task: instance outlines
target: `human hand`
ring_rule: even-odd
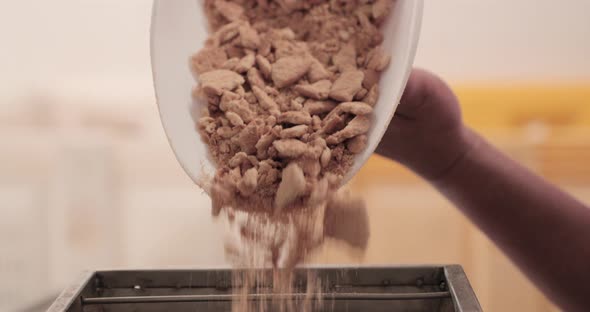
[[[441,178],[469,149],[471,139],[469,133],[463,125],[459,104],[455,95],[445,82],[431,73],[421,70],[414,70],[411,75],[399,106],[376,152],[381,155],[401,163],[418,174],[429,180],[435,180]]]

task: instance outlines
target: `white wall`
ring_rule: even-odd
[[[590,1],[582,0],[555,1],[550,0],[426,0],[426,6],[421,43],[417,59],[417,64],[438,72],[451,79],[461,81],[484,80],[547,80],[564,79],[573,80],[590,78]]]
[[[149,23],[151,15],[151,0],[54,0],[50,1],[34,0],[3,0],[0,12],[0,37],[2,41],[0,51],[0,83],[10,85],[14,88],[4,89],[1,93],[17,93],[23,86],[45,90],[75,83],[74,89],[87,89],[92,92],[106,91],[111,92],[139,92],[151,92],[151,70],[149,64]],[[112,80],[119,81],[119,88],[107,82]]]

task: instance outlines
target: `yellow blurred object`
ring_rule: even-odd
[[[590,127],[590,83],[575,83],[573,84],[564,84],[497,86],[457,86],[455,90],[461,102],[465,120],[469,124],[478,129],[501,128],[517,128],[525,126],[531,122],[542,122],[552,127]]]
[[[590,83],[569,83],[517,86],[469,87],[458,87],[456,90],[461,101],[466,123],[483,133],[497,139],[500,144],[504,142],[511,145],[523,153],[528,154],[529,163],[536,172],[557,183],[564,184],[590,184],[590,166],[584,166],[590,158]]]

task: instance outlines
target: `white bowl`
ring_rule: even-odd
[[[208,146],[201,141],[199,134],[195,130],[194,122],[190,112],[192,103],[191,91],[195,84],[195,80],[189,68],[189,57],[202,48],[208,35],[207,24],[200,0],[154,0],[151,34],[151,57],[154,83],[161,120],[171,146],[180,164],[195,183],[208,191],[207,180],[214,175],[215,168],[208,156]],[[392,56],[391,66],[383,73],[380,85],[381,96],[375,107],[374,124],[369,133],[368,145],[365,151],[356,158],[354,165],[346,177],[345,182],[351,179],[360,169],[374,152],[393,116],[411,72],[419,37],[422,18],[423,0],[396,0],[393,12],[384,25],[383,32],[385,36],[384,47]]]

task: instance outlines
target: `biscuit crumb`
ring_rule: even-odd
[[[353,101],[354,95],[362,89],[362,84],[364,77],[364,72],[355,70],[353,71],[349,71],[342,73],[338,79],[333,83],[331,90],[329,94],[330,98],[339,101],[346,102]]]
[[[209,147],[210,156],[217,167],[217,172],[211,183],[210,193],[214,215],[231,214],[234,222],[241,217],[248,224],[238,231],[242,242],[248,242],[248,250],[236,245],[228,245],[226,249],[233,262],[248,266],[259,264],[292,267],[304,260],[307,254],[321,243],[325,235],[339,239],[359,248],[365,248],[368,232],[363,229],[367,222],[363,203],[336,192],[358,154],[366,149],[374,108],[378,101],[380,75],[392,62],[382,46],[383,36],[378,30],[393,7],[393,0],[336,1],[326,0],[203,0],[205,10],[212,32],[203,49],[190,58],[190,68],[199,83],[193,91],[200,105],[195,112],[195,127]],[[323,223],[352,216],[358,217],[359,228],[350,227],[350,231]]]
[[[305,56],[289,56],[280,59],[272,65],[271,77],[274,83],[277,88],[282,88],[290,85],[296,82],[307,73],[311,64],[310,59]]]

